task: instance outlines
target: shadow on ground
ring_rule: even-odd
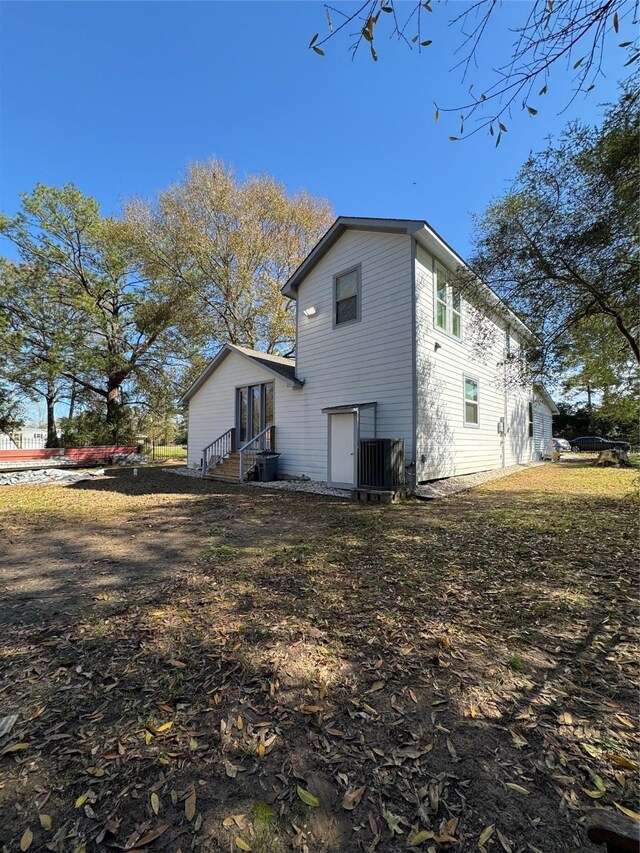
[[[634,804],[636,613],[633,554],[635,515],[625,474],[536,468],[447,501],[375,508],[299,494],[269,493],[190,479],[147,468],[135,479],[128,471],[63,489],[20,490],[4,510],[7,549],[0,557],[3,593],[3,709],[19,715],[13,731],[0,741],[2,850],[15,849],[26,827],[53,850],[99,849],[138,842],[153,849],[229,850],[239,837],[256,851],[338,851],[427,849],[477,850],[481,835],[489,849],[558,851],[587,850],[581,816],[594,804]],[[52,830],[40,828],[38,813],[51,815]],[[343,809],[343,798],[355,792],[356,807]],[[303,803],[297,787],[318,799]]]

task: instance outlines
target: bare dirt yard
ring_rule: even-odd
[[[637,501],[633,495],[637,471],[594,468],[577,462],[534,468],[439,502],[375,507],[311,495],[268,491],[183,478],[159,469],[117,470],[102,479],[68,486],[6,488],[0,494],[0,850],[252,851],[256,853],[390,851],[589,851],[584,816],[592,807],[637,811],[638,667]]]

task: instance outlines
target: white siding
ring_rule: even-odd
[[[289,459],[286,451],[296,430],[296,420],[300,390],[289,387],[284,380],[278,379],[268,370],[236,353],[231,352],[189,401],[188,458],[188,466],[200,464],[203,448],[235,425],[235,408],[236,388],[246,385],[274,381],[274,418],[276,426],[276,449],[283,452],[280,462],[283,471],[287,472]]]
[[[463,303],[463,340],[455,339],[434,326],[433,258],[418,245],[416,261],[417,415],[417,481],[481,471],[530,460],[532,452],[532,443],[528,435],[528,403],[532,396],[531,389],[518,387],[505,380],[504,355],[504,330],[497,323],[490,343],[482,344],[473,337],[473,322],[468,305]],[[479,427],[464,426],[464,375],[476,378],[479,384]],[[507,431],[503,438],[497,428],[501,418],[505,419]]]
[[[547,446],[552,438],[552,412],[546,404],[536,397],[534,404],[534,455],[536,459],[541,459]]]
[[[291,456],[290,471],[308,474],[312,479],[327,480],[328,415],[322,413],[323,408],[356,403],[377,402],[377,437],[404,438],[407,463],[413,459],[412,358],[412,302],[411,239],[405,235],[348,230],[310,272],[299,289],[298,308],[297,374],[305,383],[301,393],[301,420],[299,429],[288,445],[280,447]],[[333,276],[357,265],[361,265],[361,321],[333,328]],[[312,306],[317,310],[313,316],[305,317],[302,310]]]

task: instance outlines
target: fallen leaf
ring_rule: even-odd
[[[236,847],[243,851],[251,851],[252,847],[240,837],[238,836],[235,840]]]
[[[11,753],[17,752],[28,748],[29,744],[25,743],[17,743],[6,747],[0,751],[0,756]]]
[[[20,843],[20,850],[24,852],[28,850],[33,840],[33,834],[30,828],[27,828],[23,834]]]
[[[46,830],[50,830],[52,825],[51,817],[47,814],[39,814],[39,819],[42,829]]]
[[[10,733],[18,719],[18,715],[17,714],[11,715],[0,718],[0,737],[3,737]]]
[[[582,747],[587,754],[594,758],[599,758],[601,753],[600,750],[594,747],[587,743],[581,743]]]
[[[385,681],[379,680],[374,683],[365,693],[370,693],[377,692],[381,690],[385,687]]]
[[[511,842],[503,835],[499,829],[497,829],[496,832],[499,841],[502,846],[505,853],[513,853],[513,848]]]
[[[78,797],[75,802],[75,808],[81,808],[87,800],[91,793],[91,791],[88,791]]]
[[[495,825],[488,825],[482,832],[478,840],[478,844],[482,846],[486,844],[486,842],[490,839],[493,834],[495,830]]]
[[[506,786],[519,793],[526,795],[530,793],[527,789],[515,783],[507,782]]]
[[[143,837],[139,838],[133,847],[128,849],[138,849],[146,846],[164,834],[169,827],[169,824],[163,824],[145,834]]]
[[[300,800],[310,807],[317,808],[321,805],[317,797],[305,789],[298,785],[296,788]]]
[[[192,785],[189,790],[189,793],[185,801],[185,815],[188,821],[192,821],[195,815],[196,809],[196,794],[195,789]]]
[[[629,817],[635,820],[640,821],[640,814],[626,807],[621,805],[614,801],[613,805],[617,808],[624,814]]]
[[[611,753],[607,753],[607,758],[622,767],[629,770],[636,771],[638,770],[638,764],[620,755]]]
[[[510,733],[516,747],[521,748],[528,745],[528,741],[524,737],[518,733],[510,729]]]
[[[433,839],[435,837],[435,833],[430,830],[420,830],[414,834],[410,835],[408,839],[408,844],[411,846],[418,846],[424,842],[424,841]]]
[[[159,814],[160,805],[160,801],[157,792],[152,792],[150,799],[151,807],[154,813],[157,815]]]
[[[159,726],[156,730],[156,732],[160,733],[166,731],[168,731],[173,726],[173,722],[172,721],[168,721]]]
[[[385,809],[383,809],[382,815],[386,822],[392,834],[403,834],[404,830],[400,826],[400,822],[404,820],[401,816],[393,814]]]
[[[603,797],[605,792],[597,790],[589,790],[585,788],[582,788],[583,792],[588,796],[593,799],[597,799]]]
[[[346,793],[343,799],[342,805],[345,810],[352,810],[358,805],[366,789],[366,785],[347,793]]]
[[[88,767],[86,769],[86,773],[91,776],[96,778],[100,778],[104,776],[105,772],[104,768]]]
[[[597,789],[603,793],[605,793],[607,789],[603,779],[598,775],[596,774],[592,777]]]

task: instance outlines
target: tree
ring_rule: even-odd
[[[548,92],[549,80],[553,67],[562,64],[574,67],[574,89],[571,98],[594,89],[600,75],[603,50],[607,39],[618,38],[621,24],[636,25],[637,2],[633,0],[535,0],[531,3],[521,3],[522,23],[513,30],[514,39],[509,56],[496,61],[493,49],[491,53],[491,71],[482,87],[472,82],[463,103],[442,108],[435,103],[435,119],[443,111],[460,117],[460,134],[449,138],[455,140],[486,129],[498,144],[507,128],[504,122],[514,106],[534,115],[539,111],[533,104]],[[316,33],[308,47],[323,57],[328,43],[346,36],[353,40],[349,48],[354,58],[362,47],[367,47],[373,60],[378,61],[379,31],[422,53],[433,44],[430,23],[431,13],[439,14],[445,4],[421,1],[402,5],[391,0],[362,0],[337,7],[325,4],[327,34]],[[460,33],[460,43],[451,53],[464,81],[472,74],[482,78],[481,71],[486,62],[479,54],[484,41],[488,43],[492,25],[498,18],[499,3],[495,0],[474,0],[450,20],[449,26]],[[631,39],[618,45],[624,50],[625,66],[636,65],[640,59],[640,51],[634,29]],[[479,119],[469,130],[469,122],[473,117]]]
[[[288,195],[284,185],[267,176],[253,176],[240,182],[233,170],[220,160],[191,164],[182,181],[159,194],[154,205],[135,199],[125,206],[127,222],[136,237],[136,248],[142,260],[141,269],[148,279],[165,281],[168,288],[185,288],[195,297],[198,328],[191,319],[190,334],[198,333],[211,350],[226,341],[272,352],[279,349],[292,350],[295,331],[295,309],[279,290],[333,221],[333,213],[329,204],[304,192]]]
[[[20,427],[22,423],[22,419],[20,415],[20,407],[11,390],[6,384],[0,380],[0,434],[7,434]]]
[[[47,413],[47,447],[59,447],[54,407],[68,394],[68,380],[62,375],[68,363],[78,331],[73,311],[60,305],[55,289],[50,282],[45,269],[28,265],[11,263],[0,259],[0,311],[5,313],[6,323],[0,335],[0,351],[2,355],[1,376],[32,400],[44,400]]]
[[[57,302],[59,309],[73,316],[73,348],[67,351],[60,375],[101,400],[106,409],[106,420],[112,441],[121,439],[127,418],[122,399],[123,387],[150,373],[160,376],[181,354],[183,337],[177,330],[182,315],[190,304],[189,294],[179,284],[143,277],[132,246],[132,235],[126,223],[101,216],[97,202],[70,184],[60,189],[37,185],[33,192],[22,196],[22,210],[13,218],[0,218],[0,232],[17,246],[22,262],[34,272],[29,284],[31,301]],[[58,371],[57,356],[43,348],[32,347],[30,354],[39,358],[43,367]]]
[[[577,334],[587,321],[606,318],[616,333],[621,359],[639,363],[637,293],[639,250],[637,200],[640,183],[640,168],[637,155],[638,143],[639,98],[631,88],[624,91],[618,104],[608,109],[602,129],[590,129],[574,122],[566,130],[558,141],[526,161],[509,193],[491,204],[478,220],[472,264],[473,276],[458,275],[458,286],[471,290],[478,275],[528,321],[544,342],[541,366],[553,355],[561,356],[573,332]]]

